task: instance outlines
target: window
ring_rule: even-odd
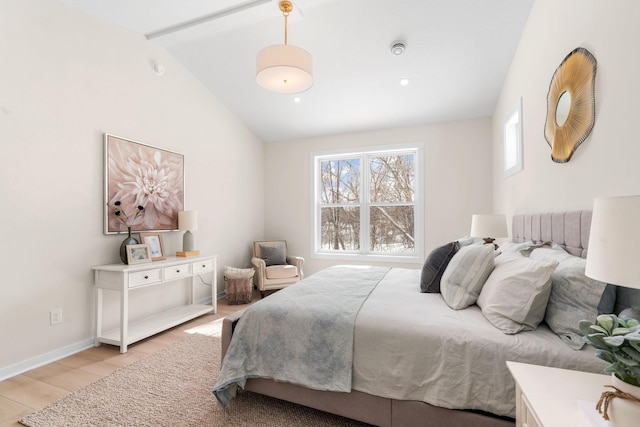
[[[355,153],[331,154],[318,154],[313,156],[314,168],[314,214],[314,254],[320,256],[346,256],[371,260],[372,257],[394,257],[394,261],[404,258],[409,262],[421,257],[422,227],[422,206],[418,191],[420,155],[418,146],[408,148],[385,150],[374,150]]]
[[[504,128],[504,178],[508,177],[522,170],[523,168],[523,148],[522,125],[522,98],[520,98],[516,107],[505,123]]]

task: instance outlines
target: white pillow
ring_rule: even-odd
[[[484,315],[492,324],[507,334],[514,334],[524,330],[534,330],[543,319],[551,290],[551,275],[559,263],[555,260],[536,260],[513,254],[503,254],[495,258],[495,267],[486,281],[478,298],[477,303],[481,308]]]
[[[440,291],[446,303],[452,308],[457,310],[465,308],[475,303],[486,280],[493,268],[494,264],[494,244],[478,245],[470,245],[461,247],[458,252],[454,255],[444,272],[441,279]]]

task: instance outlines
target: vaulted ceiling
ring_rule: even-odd
[[[269,92],[257,85],[255,77],[255,59],[259,50],[269,45],[283,43],[284,20],[275,0],[58,0],[78,9],[147,36],[150,41],[166,49],[264,141],[285,140],[340,133],[491,116],[534,0],[294,0],[294,11],[289,19],[288,43],[304,48],[313,56],[315,81],[312,88],[298,95],[283,95]],[[390,51],[390,45],[398,39],[406,44],[405,53],[395,56]],[[399,81],[405,77],[410,83],[403,87]]]

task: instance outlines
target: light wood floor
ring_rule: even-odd
[[[119,347],[104,344],[73,355],[50,364],[0,382],[0,427],[24,427],[17,421],[25,416],[48,405],[128,364],[140,359],[193,333],[211,334],[219,329],[221,319],[228,315],[248,305],[228,305],[225,298],[218,302],[218,313],[205,315],[129,346],[126,354],[119,354]],[[259,294],[254,292],[253,301],[259,300]]]

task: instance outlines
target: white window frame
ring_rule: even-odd
[[[516,106],[506,120],[504,124],[503,167],[503,177],[507,178],[523,170],[523,133],[522,98],[519,98]]]
[[[345,149],[327,150],[312,152],[310,157],[311,185],[310,197],[311,225],[311,259],[339,260],[343,262],[354,261],[379,262],[418,263],[424,262],[424,186],[423,182],[424,170],[424,143],[412,143],[382,146],[371,146],[354,149]],[[350,156],[364,158],[364,154],[375,154],[379,155],[390,154],[401,154],[405,152],[415,152],[414,224],[415,251],[413,255],[403,254],[396,255],[375,253],[369,253],[369,183],[367,179],[363,179],[361,190],[360,215],[361,221],[360,252],[329,252],[320,250],[320,207],[317,201],[319,196],[320,186],[319,170],[321,161],[333,158],[344,158]],[[361,168],[368,166],[361,161]]]

